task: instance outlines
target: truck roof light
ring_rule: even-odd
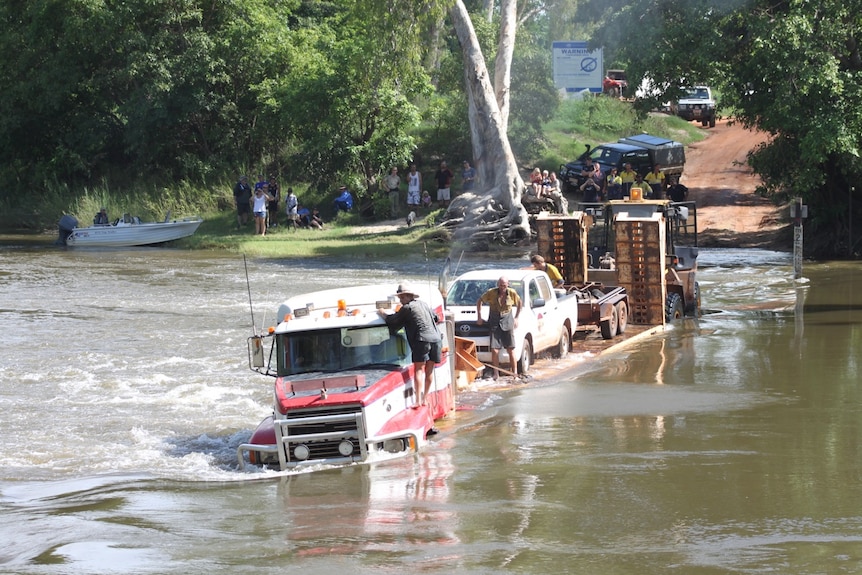
[[[328,319],[332,316],[331,315],[330,311],[324,311],[323,316],[324,319]]]
[[[268,328],[268,332],[269,334],[273,334],[275,331],[275,327],[273,326],[269,326]]]
[[[297,318],[301,317],[305,317],[309,316],[310,312],[310,310],[306,307],[301,307],[303,308],[298,308],[294,310],[294,314]]]
[[[340,310],[346,310],[347,306],[346,304],[346,300],[340,298],[337,302],[337,309]]]

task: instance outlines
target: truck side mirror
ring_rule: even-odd
[[[264,348],[264,336],[253,336],[248,339],[249,362],[252,369],[262,369],[267,367],[266,356]]]
[[[539,297],[534,299],[531,303],[531,307],[535,309],[536,308],[544,307],[546,303],[544,298]]]

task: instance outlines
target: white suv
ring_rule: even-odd
[[[689,121],[695,120],[700,122],[702,126],[715,127],[716,121],[716,103],[712,96],[711,89],[706,86],[694,86],[696,87],[686,89],[686,95],[677,103],[677,115]]]

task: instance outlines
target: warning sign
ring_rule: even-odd
[[[553,59],[554,81],[556,87],[569,93],[574,93],[586,90],[591,92],[598,93],[602,92],[603,68],[603,52],[601,48],[594,50],[589,50],[586,42],[554,42],[552,46],[553,52]]]

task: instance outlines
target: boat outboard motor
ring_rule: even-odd
[[[57,245],[66,245],[67,238],[78,225],[78,220],[73,216],[65,213],[58,222],[59,234],[58,240],[54,243]]]

